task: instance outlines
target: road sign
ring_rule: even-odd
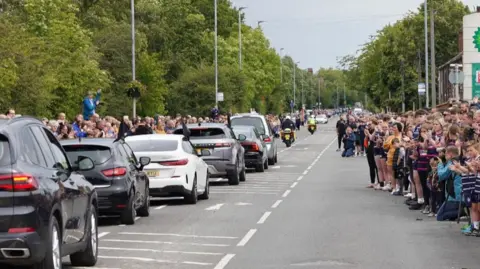
[[[218,92],[217,95],[217,100],[220,102],[224,101],[224,96],[223,92]]]
[[[418,94],[421,95],[425,95],[426,89],[426,87],[425,83],[418,83]]]
[[[455,70],[451,70],[449,74],[449,82],[452,84],[463,84],[465,79],[464,74],[462,71],[458,71],[458,75],[456,75],[456,71]]]

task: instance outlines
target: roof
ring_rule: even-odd
[[[231,127],[234,129],[255,129],[255,127],[250,125],[236,125]]]
[[[97,145],[111,147],[115,141],[115,139],[111,138],[82,138],[81,140],[77,139],[72,139],[60,140],[60,144],[63,146],[74,145]]]
[[[143,135],[129,136],[125,138],[125,140],[128,144],[129,141],[138,141],[157,140],[171,140],[178,141],[182,140],[184,136],[183,135],[173,134],[150,134],[148,135]]]
[[[242,114],[237,114],[231,117],[231,119],[243,117],[250,117],[263,118],[264,116],[260,114],[256,113],[240,113]]]
[[[198,124],[198,123],[196,124],[189,124],[185,125],[190,129],[193,128],[205,127],[209,127],[226,128],[227,126],[227,125],[223,123],[204,123]],[[181,125],[176,128],[177,129],[182,129],[182,127]]]

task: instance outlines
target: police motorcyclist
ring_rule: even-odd
[[[316,120],[314,115],[312,114],[314,113],[310,113],[310,116],[308,120],[308,125],[316,125]]]
[[[295,123],[291,120],[290,116],[287,115],[283,121],[281,126],[282,128],[282,130],[284,130],[288,128],[292,130],[293,131],[294,131],[296,126],[295,127]]]

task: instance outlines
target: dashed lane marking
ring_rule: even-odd
[[[295,188],[295,187],[298,183],[299,182],[295,182],[289,187],[291,188]]]
[[[284,198],[288,196],[291,191],[292,190],[286,190],[282,196],[283,198],[284,196]]]
[[[257,231],[257,229],[252,229],[247,232],[247,233],[237,245],[238,246],[245,246],[248,242],[253,236]]]
[[[265,212],[262,216],[257,223],[257,224],[261,224],[265,223],[265,222],[269,216],[270,216],[271,212]]]
[[[272,206],[272,208],[277,208],[282,201],[283,200],[277,200]]]
[[[156,206],[155,210],[159,210],[164,208],[168,206],[166,205],[162,205],[157,207]]]
[[[111,232],[103,232],[99,234],[98,233],[98,238],[104,237],[105,236],[109,234]]]
[[[221,269],[225,268],[230,261],[235,255],[236,254],[226,254],[219,262],[215,267],[214,269]]]

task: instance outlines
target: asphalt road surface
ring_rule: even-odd
[[[319,130],[312,136],[302,129],[296,143],[288,150],[279,142],[279,162],[264,173],[247,173],[247,181],[237,186],[230,186],[224,181],[212,181],[211,198],[194,205],[186,205],[180,200],[158,201],[152,204],[151,217],[139,218],[134,226],[121,226],[114,220],[103,220],[99,232],[99,260],[95,269],[164,269],[169,268],[192,269],[215,269],[308,268],[423,269],[480,268],[480,238],[465,237],[459,233],[460,225],[455,223],[439,223],[426,217],[419,212],[411,212],[404,206],[402,197],[392,197],[386,193],[364,188],[369,181],[367,163],[365,157],[342,159],[336,151],[335,119],[328,124],[319,126]],[[67,257],[64,264],[66,268],[75,269],[69,266]]]

